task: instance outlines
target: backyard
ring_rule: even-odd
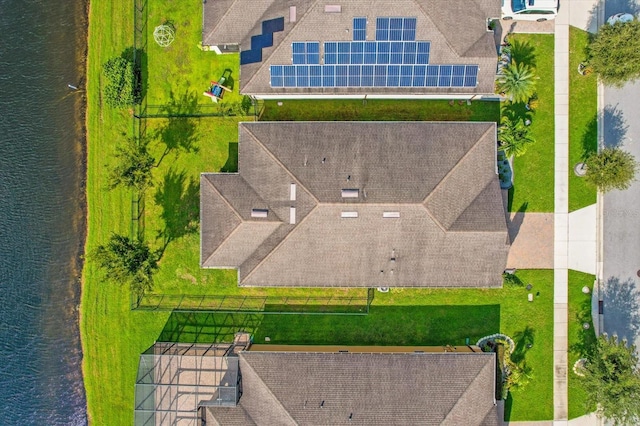
[[[167,1],[146,3],[147,41],[138,53],[142,59],[146,112],[155,111],[172,117],[143,119],[143,127],[157,165],[153,170],[153,185],[144,195],[138,227],[132,226],[132,193],[127,189],[107,190],[109,172],[114,167],[116,147],[128,136],[132,136],[132,111],[112,109],[102,104],[99,76],[103,62],[130,49],[133,19],[130,0],[96,1],[90,3],[90,30],[87,128],[89,136],[87,175],[88,220],[87,255],[84,269],[81,322],[84,357],[83,365],[89,413],[92,423],[120,425],[132,423],[134,383],[139,355],[165,334],[177,317],[169,312],[131,311],[129,289],[107,281],[90,254],[114,232],[129,236],[134,227],[154,249],[163,250],[159,270],[155,276],[155,293],[163,294],[224,295],[349,295],[355,291],[335,290],[238,289],[235,271],[204,270],[199,267],[199,173],[206,171],[237,171],[237,124],[243,117],[199,117],[220,107],[201,93],[228,68],[233,79],[238,77],[238,55],[217,56],[199,49],[202,4]],[[508,286],[498,290],[394,290],[387,294],[376,294],[368,316],[243,315],[253,321],[256,341],[268,336],[276,343],[298,343],[463,345],[468,336],[473,344],[481,336],[500,331],[518,339],[525,331],[536,338],[525,359],[532,370],[532,379],[525,389],[513,391],[506,414],[513,420],[535,420],[552,418],[552,271],[519,271],[523,282],[531,282],[539,295],[532,304],[527,301],[525,288]],[[498,103],[423,102],[416,104],[394,101],[345,102],[339,107],[344,119],[461,120],[495,120],[499,113]],[[154,26],[169,21],[176,29],[176,41],[167,48],[159,48],[150,36]],[[263,119],[271,107],[283,115],[288,108],[301,109],[288,100],[282,107],[266,104]],[[241,101],[237,88],[224,97],[224,105]]]

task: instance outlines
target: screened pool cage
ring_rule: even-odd
[[[236,335],[235,343],[209,344],[157,343],[140,356],[139,366],[135,388],[135,404],[134,421],[136,426],[167,425],[202,426],[200,411],[209,406],[236,406],[241,394],[241,378],[238,366],[237,352],[245,349],[249,343],[249,336],[243,333]]]

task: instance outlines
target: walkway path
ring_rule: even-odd
[[[554,343],[553,347],[554,359],[554,425],[568,425],[568,392],[567,388],[568,376],[568,282],[569,216],[568,212],[569,138],[568,104],[569,100],[569,28],[571,1],[565,1],[555,20],[555,54],[554,58],[555,76],[555,149],[554,256]]]

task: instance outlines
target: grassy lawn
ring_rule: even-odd
[[[595,411],[595,407],[586,407],[585,402],[586,395],[580,384],[578,378],[573,372],[572,368],[575,362],[586,354],[594,344],[596,339],[591,314],[591,297],[592,293],[584,294],[581,289],[586,286],[592,291],[595,276],[571,270],[569,270],[569,320],[568,327],[569,349],[569,379],[568,384],[569,406],[569,415],[570,419]],[[583,323],[588,323],[592,326],[587,331],[583,327]]]
[[[526,303],[526,291],[518,286],[497,290],[437,291],[393,291],[387,295],[377,294],[368,317],[271,315],[252,316],[257,341],[268,335],[276,343],[464,344],[466,336],[473,341],[486,334],[501,331],[515,337],[529,326],[535,330],[535,345],[527,352],[526,360],[533,370],[533,378],[525,390],[514,392],[507,412],[512,420],[550,419],[552,415],[552,273],[548,271],[520,271],[521,278],[542,294],[534,303]],[[303,294],[346,295],[342,290],[296,290],[238,289],[234,272],[199,269],[199,172],[237,170],[237,118],[173,118],[145,120],[145,125],[158,166],[154,171],[154,186],[145,194],[141,233],[153,248],[165,248],[156,277],[156,292],[171,294],[298,295]],[[83,274],[81,329],[84,355],[83,364],[89,416],[94,425],[127,425],[133,422],[134,383],[139,355],[170,329],[176,317],[168,312],[130,311],[129,289],[107,282],[88,255]],[[122,189],[106,191],[108,171],[113,167],[115,148],[132,129],[131,112],[114,110],[101,104],[100,67],[107,59],[122,54],[133,45],[132,5],[129,0],[96,0],[90,3],[90,26],[87,103],[87,128],[89,133],[87,195],[89,206],[87,248],[88,252],[107,240],[112,232],[130,235],[132,192]],[[184,3],[165,0],[148,3],[147,51],[142,52],[148,104],[181,111],[199,110],[212,103],[200,93],[229,67],[232,77],[238,75],[237,55],[218,56],[198,49],[202,8],[199,2]],[[490,120],[497,116],[498,103],[480,108],[478,103],[451,106],[446,103],[405,107],[422,115],[408,115],[406,119],[446,119],[455,115],[466,120]],[[166,21],[172,22],[176,29],[176,42],[166,49],[159,48],[149,35],[154,26]],[[377,119],[389,118],[390,111],[401,113],[400,103],[381,101]],[[233,102],[240,100],[236,90],[224,96],[226,101]],[[375,103],[370,101],[363,109],[370,110]]]
[[[509,211],[552,212],[554,208],[554,50],[554,36],[550,34],[515,34],[509,36],[509,40],[518,42],[525,46],[523,57],[521,61],[535,67],[536,73],[538,78],[536,86],[538,100],[538,106],[533,112],[528,112],[521,103],[513,106],[518,115],[529,117],[532,122],[531,127],[532,135],[536,141],[523,156],[514,158],[514,186],[509,192]]]
[[[534,293],[540,292],[532,304],[527,301],[527,290],[522,286],[507,285],[503,289],[481,290],[426,290],[392,289],[388,294],[376,293],[368,316],[222,314],[203,313],[195,314],[172,313],[158,340],[192,342],[229,341],[235,332],[241,329],[253,333],[256,343],[263,343],[267,336],[273,344],[395,345],[464,345],[467,337],[472,345],[481,337],[498,332],[509,334],[517,343],[528,332],[533,335],[533,346],[525,351],[525,361],[532,370],[532,378],[525,388],[512,392],[506,404],[506,418],[512,420],[547,420],[552,418],[553,332],[553,271],[517,271],[523,283],[532,283]]]
[[[492,101],[475,101],[469,105],[464,101],[430,100],[388,100],[374,99],[365,101],[357,100],[331,99],[333,100],[285,100],[279,101],[273,100],[265,101],[260,120],[267,121],[405,121],[499,121],[500,103]],[[278,102],[283,103],[279,107]]]
[[[585,58],[585,49],[588,44],[589,33],[575,27],[570,27],[570,56],[569,81],[570,85],[569,108],[569,164],[570,168],[569,175],[569,210],[573,211],[595,203],[597,193],[595,188],[587,185],[583,178],[577,177],[573,171],[574,166],[585,159],[586,155],[597,150],[597,121],[598,117],[597,104],[597,79],[594,73],[583,77],[577,72],[578,66]]]

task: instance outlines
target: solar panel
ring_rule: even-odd
[[[380,41],[384,41],[389,40],[389,18],[377,18],[376,23],[376,40]]]
[[[240,64],[243,65],[253,63],[257,63],[262,61],[262,50],[258,49],[254,50],[249,50],[241,51],[240,58]]]
[[[283,67],[284,73],[284,87],[295,87],[296,85],[296,76],[295,78],[296,73],[295,66],[285,66]]]
[[[349,68],[345,65],[339,65],[335,67],[335,86],[338,87],[346,87],[348,84],[348,72],[347,68]]]
[[[361,66],[359,65],[350,65],[348,68],[348,86],[353,87],[359,87],[361,84]]]
[[[440,87],[450,87],[451,85],[451,80],[452,66],[450,65],[440,65],[438,85]]]
[[[309,86],[312,87],[321,87],[322,85],[322,66],[318,65],[313,65],[309,67]]]
[[[262,22],[262,33],[272,33],[284,30],[284,17],[280,17],[275,19],[267,20]]]
[[[270,65],[270,81],[272,87],[464,87],[477,87],[478,65],[429,65],[430,41],[415,41],[416,18],[402,17],[376,18],[376,41],[366,41],[366,17],[353,18],[354,41],[342,41],[324,42],[323,65],[320,64],[320,42],[292,42],[292,65]],[[259,62],[263,59],[261,48],[241,52],[241,64]],[[259,46],[267,46],[272,38],[271,34],[252,37],[252,44]],[[363,31],[363,35],[356,35],[356,31]]]
[[[273,33],[264,33],[266,34],[254,35],[251,38],[251,50],[256,50],[265,48],[273,46]]]
[[[353,18],[353,41],[362,41],[366,40],[366,18]]]
[[[452,73],[452,77],[451,86],[454,87],[463,87],[464,85],[464,80],[465,66],[463,65],[454,65],[453,68]]]
[[[422,65],[415,65],[414,67],[413,74],[413,78],[412,85],[415,87],[421,87],[425,86],[426,66]]]
[[[400,66],[394,65],[392,65],[388,67],[387,72],[387,86],[390,87],[395,87],[399,86],[400,70]]]
[[[309,85],[309,78],[308,74],[309,70],[309,66],[305,65],[301,65],[303,66],[297,66],[296,69],[297,78],[296,79],[296,85],[299,87],[308,87]]]
[[[271,80],[271,86],[274,87],[282,87],[283,85],[283,66],[271,66],[270,68]]]

